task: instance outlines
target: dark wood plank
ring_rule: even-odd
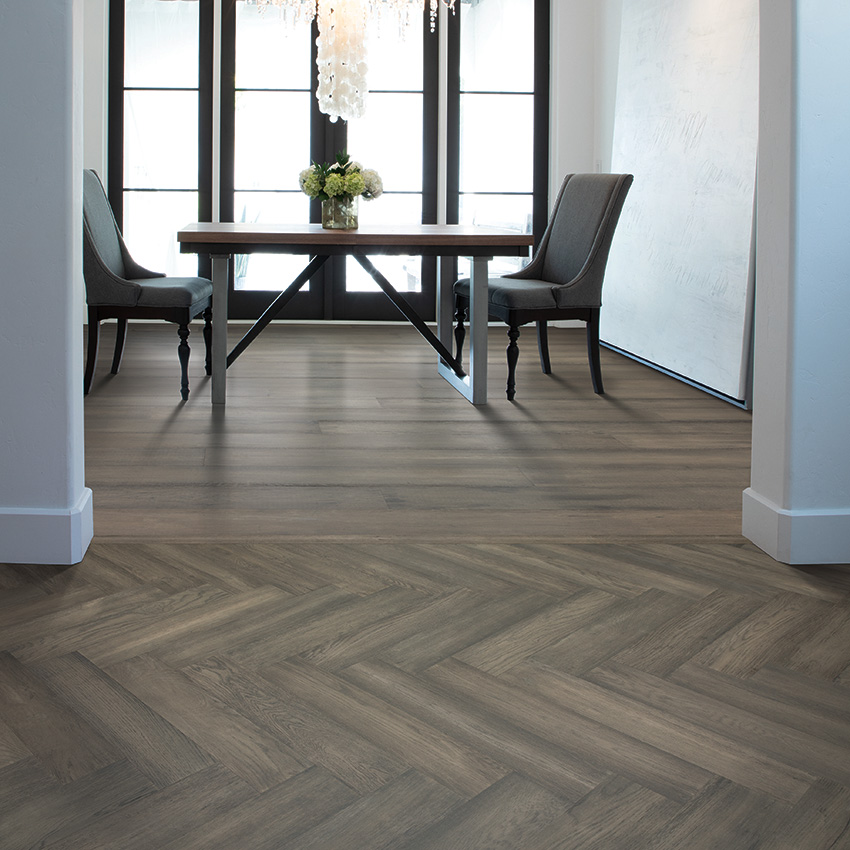
[[[436,820],[440,820],[456,806],[461,798],[455,793],[429,778],[410,772],[355,802],[333,816],[287,843],[287,850],[324,850],[333,847],[369,848],[369,850],[385,850],[401,846],[408,837],[414,835]]]
[[[519,686],[529,687],[542,696],[588,718],[604,724],[701,768],[732,780],[743,787],[769,795],[790,804],[798,801],[814,778],[805,771],[795,769],[752,748],[741,744],[724,735],[626,697],[580,678],[529,662],[523,662],[504,677]]]
[[[392,618],[402,612],[418,606],[423,598],[419,592],[401,587],[389,587],[365,597],[346,598],[323,612],[323,616],[304,620],[273,631],[266,629],[261,637],[234,647],[225,652],[226,656],[237,663],[252,666],[261,666],[306,652],[316,647],[336,642],[348,635],[386,619]]]
[[[842,693],[845,689],[793,673],[778,687],[767,684],[776,674],[766,668],[753,677],[744,680],[694,664],[689,663],[681,666],[670,677],[671,682],[682,684],[692,691],[723,702],[727,706],[736,707],[766,721],[809,734],[836,746],[836,750],[850,746],[850,712],[845,701],[850,694]],[[830,703],[838,710],[832,712]]]
[[[538,784],[566,800],[575,801],[579,799],[608,775],[605,769],[590,763],[568,746],[563,747],[505,721],[487,708],[482,710],[470,703],[466,694],[455,696],[388,664],[357,664],[346,671],[346,678],[377,697],[401,707],[405,712],[432,726],[446,729],[456,739],[500,762],[513,771],[520,772]]]
[[[263,793],[223,811],[209,812],[206,820],[162,847],[161,850],[233,850],[237,848],[250,848],[254,850],[280,850],[297,836],[322,823],[356,800],[356,794],[348,787],[319,768],[311,768]]]
[[[108,667],[106,672],[137,697],[145,702],[166,720],[256,790],[266,790],[302,771],[304,767],[285,744],[200,688],[184,675],[150,656],[142,656]]]
[[[566,711],[524,689],[513,687],[492,676],[484,674],[454,660],[448,660],[428,670],[428,681],[442,685],[443,690],[465,700],[466,704],[492,713],[518,728],[526,730],[557,747],[561,747],[603,772],[620,774],[672,799],[683,802],[697,793],[711,781],[712,774],[683,760],[620,732],[606,724],[589,720],[576,712]]]
[[[688,600],[651,588],[639,597],[618,601],[602,610],[591,622],[582,625],[559,640],[540,650],[534,657],[538,661],[568,672],[582,674],[621,650],[623,646],[640,639],[647,633],[673,617],[678,617],[689,604]]]
[[[302,663],[285,662],[266,668],[263,675],[279,686],[313,705],[319,710],[411,765],[423,774],[439,777],[440,782],[464,797],[473,797],[509,772],[490,757],[401,709],[340,678]]]
[[[510,774],[467,803],[457,807],[442,820],[403,846],[404,850],[442,850],[446,848],[467,848],[471,850],[494,850],[524,847],[566,810],[565,802],[516,774]]]
[[[596,620],[604,610],[616,602],[617,598],[595,589],[580,592],[534,613],[520,621],[498,630],[472,645],[454,654],[455,658],[477,668],[498,675],[555,643],[564,640],[565,636]]]
[[[638,848],[647,837],[658,829],[659,823],[664,823],[679,810],[678,804],[622,777],[615,776],[599,785],[568,812],[522,845],[523,850],[611,850],[615,848]]]
[[[476,609],[474,617],[458,617],[441,623],[429,631],[429,639],[424,642],[418,634],[399,641],[381,654],[383,658],[405,670],[419,670],[424,669],[441,660],[474,644],[493,631],[508,627],[546,606],[551,599],[536,592],[520,592],[496,599],[488,598],[482,599]]]
[[[4,850],[30,850],[34,847],[48,847],[86,830],[96,830],[101,822],[125,811],[127,807],[144,800],[156,791],[153,785],[128,762],[118,761],[69,784],[54,782],[37,765],[21,763],[0,772],[0,820]],[[83,846],[72,842],[71,847]]]
[[[0,652],[0,715],[5,723],[30,752],[37,756],[55,778],[62,782],[73,782],[94,773],[118,760],[118,755],[98,730],[72,711],[48,685],[30,669],[7,652]]]
[[[161,847],[195,828],[202,827],[212,815],[235,806],[250,795],[250,788],[236,776],[218,764],[193,774],[167,787],[141,797],[102,817],[78,831],[50,844],[51,850],[110,850],[117,847],[128,850],[147,850],[152,847]]]
[[[592,671],[587,678],[601,686],[705,729],[713,731],[776,759],[813,777],[822,776],[850,786],[850,747],[835,741],[827,742],[815,736],[766,719],[707,695],[693,692],[684,687],[620,664],[608,664]]]
[[[821,780],[814,784],[794,807],[783,814],[759,836],[759,847],[765,850],[796,850],[801,847],[810,850],[837,850],[850,845],[850,790],[845,786]]]
[[[678,850],[685,847],[700,850],[722,847],[731,850],[748,850],[761,844],[760,838],[773,826],[780,808],[776,801],[727,780],[719,780],[687,804],[671,819],[653,834],[645,838],[640,850]]]
[[[794,594],[789,593],[776,595],[739,624],[694,656],[694,661],[722,672],[743,677],[750,676],[767,663],[781,663],[787,659],[810,631],[812,622],[819,622],[830,610],[828,603]]]
[[[612,658],[618,662],[661,676],[669,675],[701,650],[719,638],[755,610],[758,601],[720,590],[689,606],[679,615],[668,620],[619,652]]]
[[[303,763],[319,765],[350,787],[361,793],[373,791],[405,772],[405,764],[311,706],[289,694],[283,695],[259,675],[235,666],[222,659],[210,659],[204,663],[185,669],[186,675],[210,693],[284,742]]]
[[[214,765],[214,759],[140,700],[120,686],[86,658],[76,653],[41,662],[35,668],[64,702],[109,740],[114,749],[127,759],[154,784],[161,788]]]

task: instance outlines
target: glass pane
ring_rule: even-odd
[[[375,266],[399,292],[421,292],[421,257],[392,256],[382,255],[369,258]],[[381,290],[368,273],[354,259],[349,257],[346,261],[346,292],[380,292]],[[399,320],[403,318],[399,312]]]
[[[412,223],[421,223],[422,207],[422,199],[420,194],[408,194],[392,195],[384,194],[380,198],[370,201],[361,200],[359,204],[359,220],[361,224]],[[421,256],[406,257],[382,256],[370,258],[375,265],[399,291],[421,292]],[[365,270],[353,258],[346,258],[346,292],[379,292],[379,288]]]
[[[480,191],[531,192],[533,185],[533,95],[501,94],[487,94],[479,95],[461,94],[460,123],[460,191],[471,192]]]
[[[472,195],[460,195],[459,221],[463,224],[474,224],[483,226],[500,227],[525,233],[532,233],[532,215],[533,195]],[[495,276],[516,271],[526,265],[529,258],[494,257],[489,264],[489,273]],[[458,258],[458,271],[460,276],[469,276],[469,260]]]
[[[253,254],[249,255],[237,255],[234,260],[234,280],[236,290],[261,290],[282,291],[302,270],[310,259],[304,255]],[[236,193],[234,200],[234,217],[236,221],[255,223],[293,223],[309,221],[309,199],[302,193],[267,193]]]
[[[135,261],[151,270],[178,276],[197,276],[198,255],[180,253],[175,233],[186,225],[198,220],[198,195],[194,192],[135,192],[129,191],[124,193],[124,221],[123,234],[129,250]]]
[[[460,223],[505,228],[523,233],[532,233],[532,195],[462,194],[460,198],[460,206],[459,217]]]
[[[276,189],[299,190],[298,177],[301,171],[310,165],[310,94],[283,92],[237,92],[235,106],[235,185],[239,190]]]
[[[385,193],[378,198],[368,201],[361,198],[359,202],[359,221],[363,224],[409,223],[414,224],[421,223],[422,215],[422,194],[389,194]]]
[[[353,159],[361,163],[363,167],[376,170],[381,176],[385,190],[398,191],[422,191],[422,95],[407,93],[371,93],[369,97],[368,107],[364,117],[348,123],[348,151]]]
[[[266,7],[240,2],[236,4],[236,88],[278,89],[310,89],[312,71],[310,59],[311,28],[309,22],[296,22],[279,7],[270,6]]]
[[[462,91],[533,92],[534,22],[534,0],[480,0],[480,3],[460,3],[461,25],[460,72]]]
[[[125,91],[124,140],[124,185],[133,188],[180,189],[197,189],[198,167],[198,92],[168,91]]]
[[[234,255],[234,286],[236,290],[247,291],[267,291],[280,292],[287,288],[308,263],[310,258],[305,255],[265,254],[258,253],[247,255]],[[309,283],[305,283],[299,294],[309,292]]]
[[[125,0],[125,87],[193,88],[198,86],[198,28],[199,2],[188,0],[165,2],[161,0]]]
[[[234,196],[234,220],[238,222],[261,223],[307,223],[309,219],[309,199],[305,194],[299,192],[237,192]]]
[[[381,22],[377,29],[370,27],[370,36],[368,42],[368,73],[367,78],[370,91],[421,91],[423,87],[423,16],[415,13],[409,16],[410,26],[399,31],[399,27],[389,20]],[[371,105],[367,105],[367,114]]]

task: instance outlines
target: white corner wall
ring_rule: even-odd
[[[83,0],[83,167],[93,169],[106,181],[108,127],[107,123],[108,81],[108,0]]]
[[[743,496],[743,534],[777,560],[791,564],[850,563],[850,455],[846,440],[850,431],[850,236],[850,157],[850,101],[838,93],[850,75],[850,57],[845,38],[850,29],[850,7],[845,0],[761,0],[761,109],[759,157],[752,471],[751,484]]]
[[[550,151],[549,198],[553,201],[564,177],[568,173],[593,171],[595,131],[594,111],[596,75],[596,0],[559,0],[551,4],[550,35]]]
[[[550,200],[554,200],[565,174],[577,172],[608,172],[611,164],[622,10],[622,0],[553,0],[551,5],[550,172]]]
[[[0,5],[0,178],[5,203],[0,206],[0,290],[2,301],[0,312],[0,418],[0,563],[72,564],[81,560],[93,535],[91,491],[84,487],[81,305],[83,297],[81,269],[81,120],[82,0],[41,0],[31,3],[4,3]]]

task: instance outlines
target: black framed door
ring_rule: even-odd
[[[316,22],[294,23],[273,6],[262,7],[239,0],[221,0],[221,25],[214,27],[214,2],[168,3],[161,0],[110,0],[110,125],[109,191],[129,244],[171,243],[164,261],[185,268],[190,256],[174,257],[174,232],[189,220],[320,221],[320,205],[299,192],[298,174],[313,161],[331,161],[340,149],[382,175],[385,194],[373,202],[360,201],[360,221],[467,222],[499,225],[542,234],[548,212],[549,0],[460,0],[456,14],[441,14],[439,25],[449,27],[443,51],[425,10],[406,42],[394,37],[373,40],[369,60],[369,94],[366,114],[358,120],[332,122],[317,109],[315,62]],[[281,311],[282,319],[397,320],[397,311],[353,259],[334,259]],[[235,318],[256,318],[304,267],[299,258],[252,255],[234,259],[229,314]],[[435,259],[378,257],[374,263],[428,321],[434,318],[436,267]],[[180,269],[152,261],[152,266],[174,274]],[[440,65],[445,65],[446,90],[440,91]],[[216,123],[212,122],[215,90],[219,95]]]

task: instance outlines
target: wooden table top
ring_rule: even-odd
[[[375,253],[480,256],[526,256],[534,235],[500,228],[469,225],[392,224],[364,225],[355,230],[328,230],[317,224],[255,224],[223,222],[219,223],[198,222],[187,225],[177,233],[182,253],[226,254],[265,251],[288,253],[347,254],[366,254]]]

